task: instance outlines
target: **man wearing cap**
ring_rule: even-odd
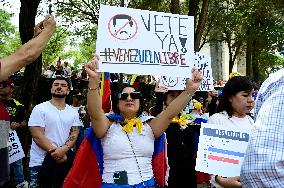
[[[16,132],[19,138],[22,145],[22,147],[25,143],[25,136],[28,132],[27,127],[27,122],[25,118],[25,109],[23,105],[19,102],[16,100],[12,98],[12,96],[14,89],[14,83],[12,79],[8,79],[0,83],[0,97],[9,113],[10,125],[10,129],[12,130],[16,130]],[[11,169],[13,169],[14,178],[16,183],[16,188],[28,188],[28,182],[25,181],[24,177],[23,168],[23,164],[22,159],[20,159],[10,164]]]
[[[36,25],[34,32],[34,37],[29,41],[20,47],[17,51],[10,55],[6,57],[0,59],[0,81],[4,80],[8,77],[15,72],[19,70],[26,65],[31,63],[39,57],[54,32],[56,27],[56,23],[52,15],[47,15],[43,21]],[[7,144],[10,125],[9,118],[9,114],[4,105],[0,99],[0,170],[0,187],[2,187],[9,178],[9,172],[8,153]]]

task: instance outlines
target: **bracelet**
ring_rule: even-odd
[[[216,183],[218,183],[217,180],[218,175],[216,175],[214,179]]]
[[[88,90],[91,91],[97,90],[100,86],[99,86],[95,88],[93,88],[89,87]]]

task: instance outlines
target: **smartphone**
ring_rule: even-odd
[[[217,87],[213,88],[218,92],[218,97],[221,96],[223,88],[224,87]]]
[[[222,92],[222,90],[221,89],[217,90],[218,92],[218,97],[221,96]]]
[[[128,179],[127,172],[125,171],[116,171],[118,172],[114,172],[113,177],[115,185],[116,184],[123,185],[128,184]]]

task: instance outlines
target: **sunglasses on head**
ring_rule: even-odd
[[[118,99],[121,100],[126,100],[130,94],[130,96],[133,100],[134,99],[139,99],[141,96],[140,92],[132,92],[130,93],[119,93],[118,95]]]

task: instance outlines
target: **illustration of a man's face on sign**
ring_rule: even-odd
[[[132,38],[136,35],[137,31],[137,24],[135,20],[130,16],[125,14],[119,14],[117,15],[116,15],[110,19],[108,26],[110,34],[114,37],[121,40],[128,40]]]

